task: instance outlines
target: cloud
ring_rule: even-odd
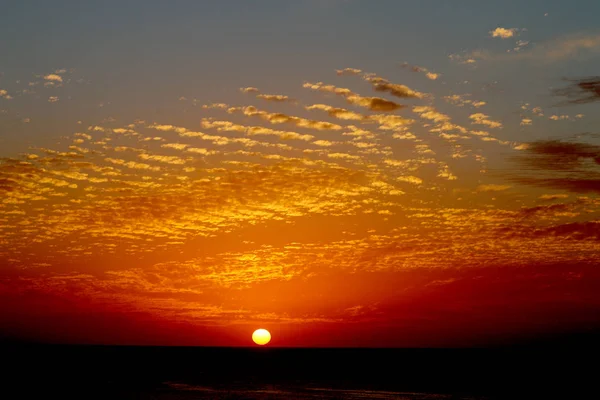
[[[313,83],[305,82],[302,87],[312,90],[335,94],[344,97],[348,103],[367,108],[373,111],[379,111],[390,112],[405,107],[405,106],[396,103],[382,98],[374,97],[363,97],[345,88],[339,88],[332,85],[326,85],[321,82]]]
[[[246,87],[242,88],[239,88],[240,92],[245,93],[257,93],[260,91],[257,88],[253,87]]]
[[[560,199],[565,199],[569,197],[569,195],[567,194],[546,194],[539,196],[540,201],[541,200],[548,201]]]
[[[59,101],[59,97],[57,96],[51,96],[48,98],[48,102],[52,103],[57,102]]]
[[[309,120],[304,118],[288,115],[281,113],[272,113],[260,110],[252,106],[247,106],[239,109],[244,115],[254,117],[259,117],[274,124],[290,123],[300,127],[321,130],[340,130],[343,128],[339,125],[323,121]],[[237,109],[233,111],[238,111]]]
[[[7,100],[13,99],[12,98],[5,89],[0,89],[0,98],[3,98]]]
[[[353,68],[347,68],[340,70],[336,70],[336,74],[339,75],[358,75],[362,73],[362,70]]]
[[[48,81],[58,82],[62,83],[63,81],[63,77],[57,74],[49,74],[44,76],[44,79]]]
[[[588,53],[594,53],[600,51],[600,34],[591,35],[587,34],[578,34],[564,37],[548,41],[531,47],[526,51],[494,53],[487,50],[477,50],[460,55],[451,55],[450,58],[461,63],[473,64],[479,61],[501,61],[522,60],[535,61],[556,62],[573,58]]]
[[[559,60],[569,58],[576,55],[578,53],[583,50],[596,51],[600,50],[600,34],[596,35],[582,35],[565,38],[549,43],[548,45],[542,46],[542,53],[544,57],[553,60]]]
[[[528,143],[524,150],[524,154],[516,156],[515,160],[522,166],[521,173],[512,178],[521,183],[576,192],[600,192],[600,172],[598,168],[600,164],[600,146],[584,143],[551,140],[549,141],[539,141]],[[529,175],[523,175],[523,171],[530,171]]]
[[[585,104],[600,101],[600,76],[594,76],[585,78],[568,80],[570,85],[565,88],[556,89],[552,92],[556,96],[561,96],[567,98],[566,102],[570,104]]]
[[[482,113],[476,113],[469,116],[469,119],[471,119],[473,124],[484,125],[485,125],[491,128],[502,128],[503,124],[497,121],[490,120],[488,116]]]
[[[103,160],[111,163],[133,169],[159,171],[160,167],[149,165],[151,164],[142,163],[130,161],[108,157]]]
[[[532,124],[532,120],[528,118],[522,118],[520,125],[523,126],[528,126]]]
[[[483,184],[485,185],[480,185],[477,187],[477,191],[482,192],[495,192],[504,191],[512,187],[511,186],[511,185],[488,184]]]
[[[147,160],[156,161],[161,163],[181,165],[184,164],[188,161],[176,156],[171,156],[152,154],[142,153],[137,156],[143,160],[149,161]]]
[[[485,101],[475,101],[470,99],[464,98],[471,96],[467,94],[462,95],[454,94],[455,95],[444,96],[445,100],[459,107],[463,107],[465,105],[470,105],[476,108],[484,106],[487,104]]]
[[[406,62],[405,62],[401,64],[402,69],[403,68],[409,69],[414,72],[424,73],[427,78],[431,80],[437,80],[441,75],[442,74],[432,72],[430,71],[426,68],[420,66],[412,65]]]
[[[335,144],[335,143],[330,141],[324,140],[317,140],[312,143],[318,146],[325,147],[329,147]]]
[[[567,236],[575,240],[593,239],[600,240],[600,222],[594,221],[588,222],[575,222],[546,228],[538,232],[538,234],[552,236]]]
[[[223,103],[214,103],[212,104],[202,105],[202,108],[205,109],[220,109],[224,110],[230,107],[227,104]]]
[[[367,120],[371,121],[376,122],[380,124],[379,129],[384,130],[391,130],[395,131],[400,129],[404,129],[408,125],[414,124],[415,120],[395,115],[378,114],[374,115],[370,115]]]
[[[261,94],[255,96],[260,99],[267,100],[265,101],[280,102],[292,101],[294,100],[285,95],[277,95]]]
[[[477,61],[474,57],[474,56],[481,57],[485,54],[486,56],[490,55],[487,53],[485,53],[481,51],[475,51],[470,53],[452,54],[449,55],[450,60],[457,62],[461,64],[474,66],[477,62]]]
[[[198,326],[221,325],[233,330],[249,322],[286,321],[313,326],[315,320],[329,322],[347,318],[385,322],[412,312],[416,321],[436,320],[440,310],[451,316],[480,303],[463,297],[465,288],[481,290],[482,274],[498,289],[498,297],[482,297],[495,305],[524,269],[507,269],[511,266],[528,267],[527,283],[521,286],[522,304],[559,302],[566,297],[538,298],[540,294],[569,292],[567,262],[577,253],[577,259],[590,265],[597,262],[597,198],[555,205],[545,190],[492,183],[483,175],[487,148],[502,142],[485,132],[468,129],[453,122],[452,106],[425,94],[369,74],[369,82],[391,96],[428,100],[405,111],[415,119],[383,112],[370,113],[342,108],[344,101],[371,110],[377,107],[373,99],[344,88],[321,84],[311,89],[337,96],[331,104],[287,104],[285,108],[298,107],[298,115],[218,103],[204,107],[202,119],[184,126],[185,114],[157,123],[136,122],[119,126],[108,120],[93,126],[75,125],[79,132],[58,138],[54,148],[30,148],[27,153],[0,160],[0,263],[21,276],[12,284],[0,278],[0,290],[58,295],[77,304],[103,304],[114,312],[147,313],[154,320],[184,320]],[[519,164],[517,184],[532,178],[535,185],[564,190],[565,185],[541,180],[582,178],[597,186],[598,147],[581,143],[571,147],[534,143],[522,147],[521,155],[531,164]],[[470,121],[492,128],[499,124],[484,114],[472,114]],[[480,102],[458,95],[445,99],[455,105],[481,106]],[[560,263],[560,280],[548,280],[548,262]],[[432,314],[410,309],[415,304],[434,304]],[[439,289],[447,296],[432,303],[423,300]],[[479,325],[481,316],[503,314],[479,310],[473,320]],[[361,70],[340,70],[342,75],[363,75]],[[481,149],[479,139],[496,140]],[[304,118],[300,115],[321,116],[325,121]],[[77,265],[78,274],[64,274]],[[490,155],[490,164],[501,158]],[[513,302],[506,309],[518,309]]]
[[[365,80],[371,83],[376,91],[389,93],[394,96],[401,98],[414,98],[421,99],[425,97],[424,94],[413,90],[404,85],[391,83],[387,80],[383,78],[377,76],[373,74],[365,74]]]
[[[430,120],[434,122],[439,123],[449,122],[452,119],[447,115],[439,112],[434,108],[430,106],[416,106],[412,108],[414,112],[419,114],[422,118]]]
[[[518,40],[515,47],[514,46],[513,51],[518,52],[522,50],[522,49],[526,47],[531,43],[528,41]]]
[[[548,141],[540,141],[528,143],[527,151],[529,154],[526,159],[522,157],[521,162],[525,163],[533,168],[544,170],[565,171],[572,171],[580,167],[586,159],[593,160],[596,164],[600,165],[600,146],[583,143],[573,142],[567,142],[554,140]]]
[[[492,37],[496,38],[507,39],[515,36],[519,29],[515,28],[505,28],[499,27],[489,32]]]
[[[413,176],[399,176],[397,179],[398,181],[410,183],[416,185],[421,185],[423,182],[424,181],[420,178]]]
[[[315,104],[310,106],[304,107],[308,110],[320,110],[325,112],[332,117],[344,120],[363,120],[366,118],[364,115],[347,110],[347,109],[331,107],[331,106],[323,104]]]
[[[267,135],[276,136],[283,140],[298,140],[309,141],[314,139],[314,135],[305,134],[301,134],[296,132],[286,131],[273,130],[268,128],[262,127],[247,127],[246,132],[249,136],[260,135]]]

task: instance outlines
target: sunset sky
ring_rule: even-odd
[[[326,0],[284,1],[58,1],[3,1],[0,12],[0,338],[69,343],[249,346],[255,328],[271,330],[273,346],[480,346],[600,329],[600,24],[600,2],[547,0],[459,1]]]

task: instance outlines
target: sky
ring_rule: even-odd
[[[5,1],[0,16],[0,139],[0,338],[59,343],[226,346],[249,346],[253,330],[264,327],[272,333],[272,347],[456,347],[502,344],[600,330],[600,112],[600,3],[593,1],[368,1],[364,0],[246,1],[57,1]]]

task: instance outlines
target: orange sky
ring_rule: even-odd
[[[525,41],[526,29],[495,28],[491,19],[489,31],[476,33],[489,41],[490,50],[456,51],[435,67],[407,64],[393,58],[371,62],[347,55],[338,67],[295,71],[295,77],[247,72],[211,91],[166,97],[160,90],[143,102],[120,102],[119,95],[97,95],[118,85],[101,79],[87,81],[85,68],[55,68],[39,72],[22,81],[6,72],[0,81],[0,126],[3,130],[0,164],[0,336],[53,342],[230,346],[251,345],[251,332],[260,327],[271,330],[273,346],[462,346],[483,345],[600,328],[599,240],[600,236],[600,143],[592,128],[598,124],[596,94],[579,103],[555,105],[585,89],[559,77],[569,63],[598,64],[599,37],[585,33],[540,38],[538,47],[510,52],[494,50],[498,42]],[[516,75],[515,63],[524,63],[533,83],[541,64],[555,66],[553,87],[526,94],[511,86],[510,76],[498,82],[498,65]],[[141,86],[152,85],[152,77],[129,78]]]

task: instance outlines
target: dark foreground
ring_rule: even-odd
[[[586,348],[570,349],[529,348],[509,349],[313,349],[245,348],[134,347],[32,345],[7,345],[0,347],[3,373],[0,397],[14,399],[76,398],[81,399],[375,399],[543,399],[553,398],[574,399],[598,398],[598,352]]]

